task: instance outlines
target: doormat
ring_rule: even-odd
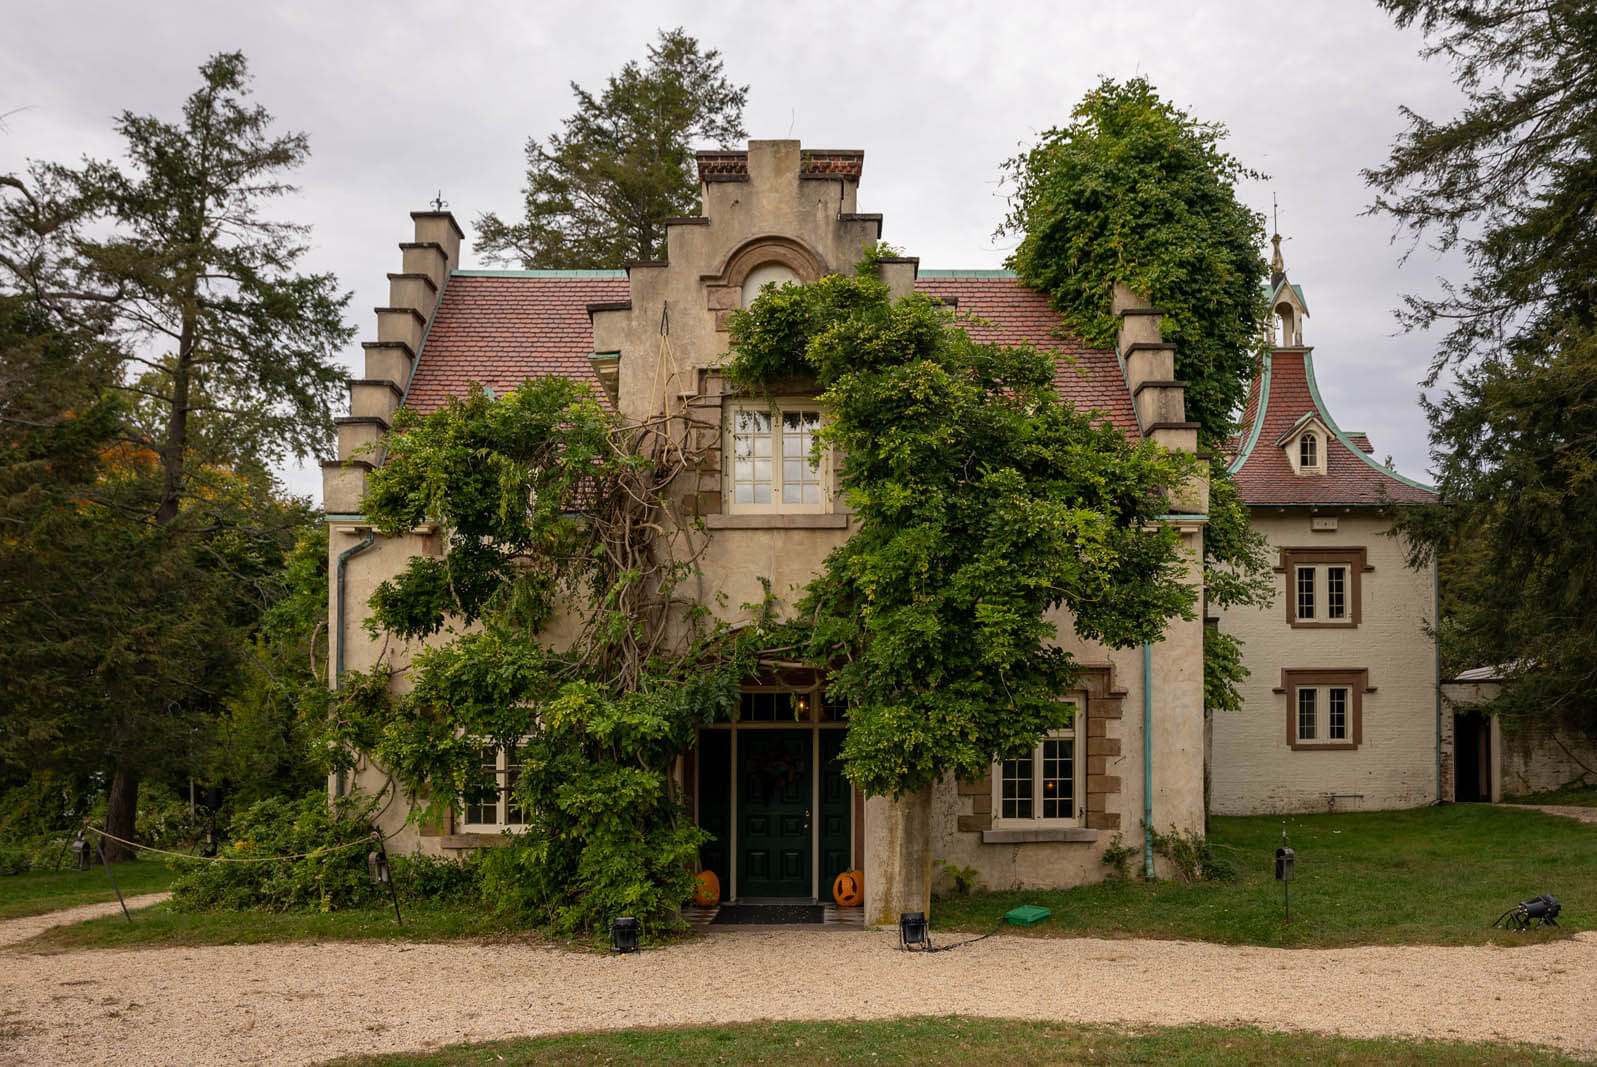
[[[821,924],[824,920],[824,907],[820,905],[795,904],[791,905],[722,905],[712,924],[747,924],[770,925]]]

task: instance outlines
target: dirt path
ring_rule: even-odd
[[[339,1055],[425,1049],[459,1042],[579,1030],[778,1019],[867,1018],[952,1013],[1123,1024],[1234,1023],[1340,1033],[1535,1042],[1597,1057],[1597,933],[1525,948],[1384,947],[1335,950],[1282,950],[1157,941],[999,937],[943,954],[905,954],[891,932],[733,927],[693,943],[620,958],[510,945],[421,944],[309,944],[29,954],[15,949],[0,954],[0,1064],[313,1063]]]
[[[1550,814],[1573,818],[1588,824],[1597,824],[1597,807],[1564,805],[1502,805],[1506,807],[1527,808],[1544,812]]]
[[[69,924],[120,913],[121,905],[116,901],[89,904],[22,918],[0,921],[0,947],[16,943],[35,936],[52,926]],[[154,905],[165,900],[171,895],[167,891],[127,897],[127,905],[130,910]]]

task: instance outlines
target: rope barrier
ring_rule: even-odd
[[[141,851],[150,852],[187,860],[202,862],[257,863],[273,863],[308,858],[340,851],[357,845],[370,843],[380,838],[376,833],[338,845],[325,847],[307,853],[261,857],[207,857],[175,852],[138,844],[108,833],[97,827],[85,824],[85,829],[102,837]]]

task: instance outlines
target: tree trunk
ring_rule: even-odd
[[[866,918],[871,925],[897,926],[902,912],[923,912],[930,918],[932,785],[898,798],[876,797],[867,799],[866,824],[865,874]]]
[[[183,487],[182,480],[187,448],[187,423],[189,411],[190,373],[196,334],[196,317],[191,299],[185,303],[181,333],[171,382],[172,403],[162,450],[163,484],[155,519],[158,526],[166,526],[177,517]]]
[[[107,833],[126,840],[135,840],[137,800],[139,785],[139,778],[119,767],[113,775],[109,788],[104,829]],[[114,840],[107,839],[103,841],[107,862],[122,862],[136,859],[136,854],[134,850]]]

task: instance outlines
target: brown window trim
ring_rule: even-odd
[[[1375,687],[1368,685],[1368,668],[1325,668],[1301,669],[1283,668],[1281,684],[1274,691],[1285,695],[1286,738],[1289,749],[1303,751],[1326,750],[1356,750],[1362,745],[1362,699],[1364,692],[1376,692]],[[1300,742],[1297,736],[1297,690],[1301,687],[1347,687],[1350,694],[1350,740],[1335,742],[1326,741]]]
[[[1281,547],[1280,561],[1274,570],[1285,575],[1284,591],[1286,623],[1293,628],[1349,629],[1358,627],[1361,622],[1361,574],[1375,570],[1367,561],[1367,548],[1361,547]],[[1300,566],[1322,566],[1344,564],[1348,569],[1348,613],[1345,619],[1333,621],[1325,620],[1300,621],[1297,617],[1296,568]]]

